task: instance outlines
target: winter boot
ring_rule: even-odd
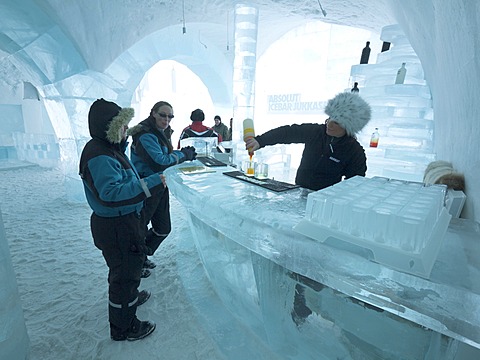
[[[155,329],[156,325],[154,322],[148,321],[141,321],[135,316],[130,327],[124,331],[119,330],[118,328],[111,324],[110,327],[111,335],[111,339],[115,341],[122,341],[126,340],[131,341],[139,340],[144,338],[151,334]]]
[[[151,274],[150,270],[144,268],[142,269],[141,278],[148,278]]]
[[[152,261],[147,258],[146,258],[144,263],[143,266],[144,269],[154,269],[156,266],[156,264]]]
[[[146,290],[141,290],[138,295],[138,299],[137,306],[139,306],[145,303],[151,296],[151,292],[150,292]]]

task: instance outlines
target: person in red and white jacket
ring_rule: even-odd
[[[181,140],[193,137],[218,137],[218,144],[223,140],[221,135],[216,132],[211,128],[206,126],[202,123],[205,118],[204,112],[200,109],[195,109],[191,114],[190,119],[192,120],[192,124],[183,129],[178,142],[177,148],[180,149],[180,142]]]

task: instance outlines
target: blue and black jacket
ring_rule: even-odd
[[[158,129],[155,123],[155,119],[150,115],[148,118],[129,130],[128,134],[132,136],[133,142],[131,148],[131,160],[142,178],[156,172],[162,172],[169,167],[183,162],[187,159],[180,150],[173,150],[170,140],[165,135],[163,131]]]
[[[79,172],[82,179],[87,200],[94,213],[102,217],[112,217],[126,215],[133,212],[140,213],[144,205],[144,200],[153,193],[164,189],[160,176],[156,173],[141,180],[133,165],[125,154],[127,143],[122,137],[121,129],[126,126],[133,117],[134,110],[130,108],[123,109],[114,103],[100,99],[93,104],[89,113],[89,128],[92,139],[85,145],[80,158]]]

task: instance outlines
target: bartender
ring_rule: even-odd
[[[269,145],[299,143],[305,144],[300,165],[297,171],[295,183],[302,187],[316,191],[332,185],[341,181],[343,177],[347,179],[357,175],[365,176],[367,169],[365,151],[356,138],[356,134],[362,130],[371,118],[371,109],[367,102],[356,93],[346,92],[337,95],[328,101],[324,111],[329,117],[323,124],[314,123],[296,124],[278,127],[246,141],[246,148],[254,151]]]

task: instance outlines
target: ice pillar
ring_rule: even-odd
[[[232,136],[233,143],[239,143],[238,150],[242,149],[246,152],[243,145],[242,124],[245,118],[253,118],[254,110],[255,90],[254,92],[256,63],[256,51],[258,27],[258,9],[254,5],[244,4],[237,4],[235,7],[235,21],[234,28],[235,50],[233,78],[234,114],[234,120]],[[234,155],[236,158],[236,150]]]
[[[30,343],[26,328],[15,276],[12,264],[3,224],[2,216],[0,210],[0,308],[0,359],[23,360],[28,358],[30,353]]]

